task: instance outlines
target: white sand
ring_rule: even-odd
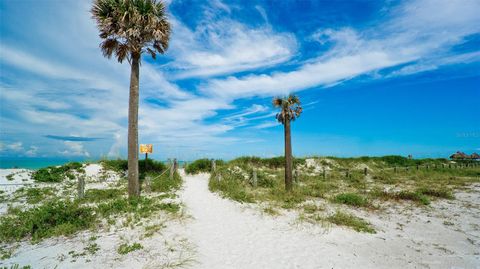
[[[194,176],[185,176],[185,190],[182,196],[190,213],[194,219],[187,229],[190,238],[198,247],[198,264],[193,268],[348,268],[480,268],[480,258],[478,251],[480,236],[478,228],[470,230],[470,234],[447,227],[436,218],[424,216],[417,219],[414,212],[409,216],[385,216],[386,220],[380,220],[378,216],[368,218],[381,230],[376,234],[365,234],[337,227],[325,229],[317,225],[295,224],[290,215],[280,217],[262,216],[258,211],[220,197],[208,191],[208,175],[202,174]],[[478,207],[473,212],[468,210],[469,217],[458,221],[466,225],[479,223]],[[403,231],[397,229],[397,222],[403,224]],[[474,238],[474,243],[468,242],[467,237]],[[478,192],[474,194],[478,205]]]
[[[122,226],[120,219],[117,229],[82,232],[70,238],[52,238],[35,245],[25,242],[6,246],[16,248],[11,258],[0,262],[0,266],[9,266],[16,263],[23,265],[29,264],[36,268],[120,268],[171,268],[179,264],[192,264],[187,268],[246,268],[250,269],[263,268],[480,268],[480,185],[472,186],[472,191],[456,193],[456,200],[440,200],[433,203],[431,207],[420,207],[409,204],[392,204],[386,212],[368,212],[342,207],[343,211],[350,211],[372,223],[378,232],[374,234],[359,233],[349,229],[335,226],[325,227],[321,225],[299,222],[297,212],[288,211],[277,217],[262,214],[257,205],[244,205],[222,198],[208,190],[208,174],[188,176],[180,169],[185,182],[180,196],[191,219],[171,219],[163,213],[132,228]],[[87,188],[105,186],[119,180],[119,176],[108,179],[101,166],[93,164],[86,167]],[[79,253],[87,246],[91,235],[99,237],[95,241],[101,249],[95,254],[74,258],[67,253],[73,250]],[[125,243],[140,242],[145,248],[122,256],[117,252],[118,245]],[[145,225],[163,223],[167,226],[148,238],[143,238]],[[3,183],[6,176],[14,171],[0,170]],[[21,172],[15,178],[15,182],[25,180]],[[189,263],[193,258],[195,263]]]

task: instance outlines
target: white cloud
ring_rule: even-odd
[[[203,87],[203,91],[211,95],[234,98],[243,98],[255,96],[265,96],[284,95],[290,92],[308,88],[316,86],[320,84],[327,84],[350,78],[367,72],[401,63],[401,61],[394,56],[381,51],[366,51],[355,55],[329,59],[329,60],[311,64],[306,64],[296,71],[288,72],[280,72],[269,75],[250,75],[245,77],[237,78],[232,76],[225,79],[217,79],[211,80],[208,84]]]
[[[6,149],[9,150],[16,152],[20,152],[24,150],[23,145],[23,143],[21,142],[15,142],[11,144],[5,146]]]
[[[84,157],[90,157],[90,153],[84,149],[84,146],[82,142],[70,141],[65,141],[63,142],[66,147],[66,149],[62,151],[58,152],[61,154],[65,156],[70,156],[75,157],[73,156]]]
[[[30,149],[24,153],[26,154],[24,155],[31,157],[36,156],[38,151],[39,147],[35,146],[30,146]]]
[[[320,57],[306,61],[306,63],[294,71],[236,77],[232,76],[225,79],[212,79],[202,87],[203,91],[214,96],[228,96],[232,98],[242,98],[256,96],[262,96],[283,95],[293,91],[297,91],[317,86],[324,86],[332,84],[377,70],[411,62],[420,61],[436,58],[441,62],[443,57],[449,57],[448,51],[453,45],[462,43],[465,37],[479,32],[480,26],[480,16],[476,16],[480,10],[480,1],[435,1],[421,0],[406,2],[394,9],[389,20],[376,27],[360,32],[350,28],[334,29],[322,29],[311,37],[323,44],[330,42],[334,45],[329,51]],[[450,58],[451,61],[443,60],[445,64],[478,59],[477,53],[465,54],[463,58]],[[422,69],[409,71],[420,71],[435,68],[437,63],[432,61],[430,66],[426,66]]]
[[[107,156],[110,157],[118,158],[121,157],[121,150],[124,146],[126,143],[126,134],[122,135],[119,133],[115,133],[113,137],[114,138],[113,140],[114,142],[110,148],[110,149]]]
[[[231,20],[208,21],[200,25],[193,31],[188,28],[179,21],[173,20],[176,35],[173,36],[171,52],[175,57],[175,61],[172,66],[180,70],[175,78],[210,76],[254,69],[261,67],[271,66],[288,60],[295,54],[297,46],[296,40],[294,34],[284,33],[276,33],[269,25],[258,28],[251,28],[238,22]]]
[[[259,124],[253,127],[255,129],[264,129],[273,127],[281,125],[280,122],[276,121],[272,121],[274,120],[270,121],[266,121]]]

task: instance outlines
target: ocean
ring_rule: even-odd
[[[69,162],[94,162],[99,160],[83,159],[72,159],[50,158],[10,158],[0,157],[0,169],[18,168],[31,169],[38,169],[50,166],[62,165]],[[184,165],[185,161],[178,161],[180,168]],[[165,162],[167,161],[162,161]]]
[[[0,169],[13,168],[37,169],[44,167],[62,165],[69,162],[76,161],[82,162],[86,159],[71,159],[49,158],[0,158]]]

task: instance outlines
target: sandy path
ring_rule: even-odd
[[[263,216],[256,211],[231,201],[219,197],[208,190],[208,175],[204,174],[189,176],[182,175],[185,181],[185,187],[181,196],[187,207],[187,212],[194,218],[187,228],[189,237],[197,247],[198,254],[197,262],[192,268],[453,268],[475,268],[478,264],[478,257],[458,255],[444,255],[428,247],[421,251],[415,248],[411,239],[401,237],[397,234],[381,232],[375,235],[358,233],[346,229],[336,228],[327,231],[320,227],[299,225],[292,225],[292,219],[287,217],[279,217]]]

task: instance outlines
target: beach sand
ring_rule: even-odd
[[[369,221],[378,230],[376,234],[359,233],[349,229],[331,225],[315,224],[299,221],[297,212],[285,211],[279,217],[263,214],[259,206],[243,204],[224,199],[208,190],[208,174],[187,175],[180,169],[185,184],[180,191],[178,200],[184,204],[186,217],[171,219],[166,215],[161,215],[150,221],[149,226],[156,223],[165,227],[150,237],[143,237],[145,226],[116,228],[105,231],[85,231],[68,238],[49,238],[37,244],[26,242],[2,246],[14,247],[13,256],[0,262],[4,267],[17,263],[23,265],[29,264],[36,268],[122,268],[207,268],[213,269],[228,268],[480,268],[480,185],[475,185],[467,192],[456,193],[456,199],[436,201],[429,207],[417,207],[406,204],[392,204],[386,211],[376,212],[354,211],[357,215]],[[118,180],[118,175],[110,174],[107,178],[101,166],[93,164],[86,167],[87,188],[97,188],[106,187]],[[117,253],[118,246],[125,242],[140,242],[145,248],[122,256]],[[71,251],[82,252],[88,245],[93,235],[100,249],[96,254],[72,258]],[[24,180],[29,171],[0,170],[1,182],[7,182],[5,176],[16,171],[15,182],[32,182]]]

